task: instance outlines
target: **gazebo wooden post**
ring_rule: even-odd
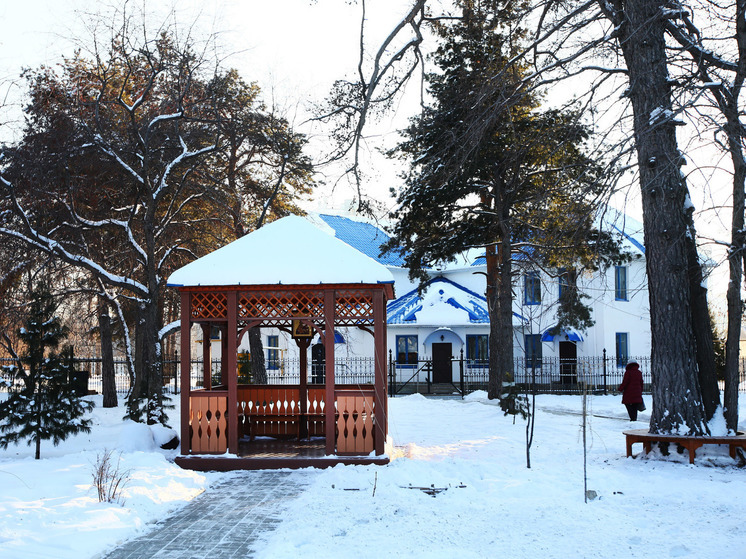
[[[227,292],[227,341],[227,355],[224,361],[227,370],[223,370],[223,378],[225,382],[227,374],[227,385],[228,389],[227,404],[228,440],[228,451],[232,454],[238,454],[238,418],[237,413],[238,409],[237,386],[237,342],[238,326],[237,322],[238,302],[237,291],[232,290]]]
[[[376,289],[373,293],[374,339],[374,369],[375,373],[374,390],[374,412],[376,416],[375,427],[375,455],[382,455],[384,451],[385,440],[387,432],[386,359],[386,314],[384,294],[382,289]]]
[[[299,397],[299,437],[304,438],[308,436],[308,422],[307,411],[308,389],[307,373],[308,365],[308,348],[310,344],[310,339],[297,338],[296,342],[299,348],[300,354],[300,374]]]
[[[190,409],[190,399],[191,385],[190,378],[191,344],[190,336],[191,324],[191,293],[187,291],[181,291],[180,295],[181,301],[180,333],[181,351],[181,361],[180,365],[181,377],[181,455],[191,454],[191,443],[189,419]]]
[[[228,381],[226,375],[229,369],[228,360],[228,356],[229,352],[228,347],[228,341],[230,329],[229,324],[230,322],[228,318],[228,324],[220,324],[221,348],[221,374],[220,376],[221,380],[220,384],[224,386],[227,385]]]
[[[324,315],[325,381],[325,450],[327,455],[335,455],[336,441],[336,409],[335,380],[334,327],[336,298],[334,289],[324,289]]]
[[[206,391],[211,389],[212,376],[211,371],[211,330],[212,326],[211,323],[202,323],[203,343],[202,347],[203,359],[203,386]]]

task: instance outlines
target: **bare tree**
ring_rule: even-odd
[[[427,0],[413,0],[403,17],[375,50],[369,63],[369,46],[366,42],[367,0],[360,0],[361,13],[360,22],[360,54],[356,80],[341,79],[335,82],[327,99],[317,110],[318,115],[315,119],[332,124],[331,138],[334,144],[329,160],[343,160],[350,161],[345,173],[353,176],[357,191],[357,209],[362,212],[369,211],[370,206],[362,189],[361,166],[361,152],[365,137],[364,132],[368,123],[374,116],[379,115],[390,109],[408,81],[415,74],[423,59],[420,47],[423,41],[422,29],[424,24],[430,20],[426,11]]]
[[[700,122],[708,123],[714,128],[716,140],[723,151],[729,155],[733,167],[731,233],[728,250],[729,280],[726,296],[728,317],[725,366],[724,412],[727,426],[731,431],[737,431],[738,419],[739,346],[743,308],[741,289],[746,251],[744,226],[746,166],[743,144],[745,132],[741,116],[743,112],[741,97],[746,76],[746,1],[738,0],[726,6],[704,0],[689,7],[677,2],[671,3],[677,12],[679,22],[667,20],[666,30],[688,56],[684,75],[691,76],[685,83],[691,91],[694,100],[704,97],[710,102],[695,113]],[[696,25],[695,21],[705,21],[706,28]]]
[[[244,82],[235,70],[225,71],[201,49],[191,30],[167,23],[152,33],[144,23],[146,13],[132,18],[124,1],[113,20],[104,21],[79,53],[61,63],[59,72],[47,67],[27,72],[31,101],[26,110],[27,125],[21,142],[4,148],[5,164],[0,170],[1,202],[0,234],[30,251],[45,254],[78,270],[80,291],[96,303],[103,354],[108,363],[112,345],[107,320],[110,310],[122,339],[132,386],[127,402],[129,418],[165,422],[162,400],[162,339],[178,327],[178,321],[163,325],[172,296],[164,282],[172,270],[275,217],[298,211],[297,200],[308,193],[313,182],[311,162],[303,152],[306,138],[293,132],[287,121],[267,111],[259,99],[258,86]],[[261,342],[254,361],[261,367]]]
[[[153,38],[132,29],[133,20],[123,13],[121,26],[111,28],[111,38],[102,44],[97,36],[92,60],[78,56],[65,62],[61,77],[46,68],[30,76],[32,97],[24,142],[7,151],[9,163],[0,179],[3,191],[3,217],[0,233],[88,272],[137,316],[135,351],[128,350],[135,369],[135,386],[128,403],[128,415],[135,419],[146,417],[148,422],[166,422],[162,401],[160,329],[164,278],[186,248],[193,247],[205,222],[198,210],[205,194],[193,178],[205,156],[215,150],[218,130],[210,111],[210,102],[204,96],[202,60],[189,44],[179,45],[166,28]]]
[[[719,400],[713,366],[712,335],[708,321],[702,323],[701,318],[707,311],[706,293],[701,286],[701,267],[697,254],[688,187],[680,169],[685,160],[677,143],[676,128],[681,122],[679,115],[685,107],[675,105],[669,71],[672,53],[665,44],[671,25],[685,26],[681,9],[663,0],[592,0],[569,4],[552,0],[520,3],[526,21],[534,27],[533,39],[524,50],[515,54],[511,63],[533,69],[525,75],[525,94],[582,76],[585,94],[581,95],[587,107],[596,105],[599,97],[606,95],[616,102],[609,113],[629,117],[629,121],[613,119],[629,125],[621,139],[630,138],[634,143],[613,143],[619,159],[628,156],[633,145],[642,198],[651,317],[654,405],[651,421],[651,431],[703,434],[708,431],[707,423]],[[413,12],[421,16],[409,19],[409,26],[422,25],[438,17],[427,12],[430,3],[412,1]],[[375,93],[385,91],[375,80],[361,76],[358,99],[375,99]],[[610,84],[620,77],[627,79],[623,97],[629,101],[629,110],[620,107]],[[502,6],[498,0],[473,1],[499,10]],[[385,42],[390,45],[402,29],[401,25],[393,30]],[[493,75],[493,84],[497,87],[507,69]],[[488,112],[481,124],[487,127],[492,123]],[[400,90],[401,81],[394,86],[388,83],[388,91]],[[359,103],[352,108],[369,111],[367,104]],[[348,107],[350,103],[339,103],[340,111]],[[475,147],[463,146],[465,155]],[[421,47],[408,46],[409,53]],[[358,116],[355,122],[365,124]]]

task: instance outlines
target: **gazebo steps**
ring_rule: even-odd
[[[391,459],[385,455],[373,457],[369,456],[335,456],[313,457],[304,456],[288,457],[263,457],[259,456],[237,457],[229,457],[225,455],[192,455],[190,456],[180,456],[175,459],[176,464],[185,469],[200,471],[223,471],[246,470],[279,469],[287,468],[292,469],[311,467],[323,469],[341,464],[350,465],[387,465]]]
[[[198,471],[222,471],[272,469],[284,468],[295,469],[308,467],[325,468],[339,464],[354,465],[367,465],[371,464],[382,465],[389,463],[388,455],[374,456],[367,455],[353,456],[325,455],[325,437],[313,437],[309,439],[278,439],[267,437],[260,437],[255,440],[241,439],[239,443],[239,456],[217,455],[196,455],[180,456],[175,459],[176,463],[183,468]]]

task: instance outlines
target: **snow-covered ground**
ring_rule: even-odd
[[[587,487],[599,496],[584,502],[582,403],[580,396],[539,396],[530,470],[526,468],[525,422],[504,416],[498,407],[478,393],[463,400],[431,400],[417,395],[390,399],[390,432],[394,445],[393,461],[386,467],[339,466],[322,472],[307,471],[312,480],[309,490],[296,500],[286,503],[282,523],[257,543],[257,557],[273,559],[328,556],[481,558],[501,556],[516,558],[584,558],[637,557],[746,558],[746,532],[743,527],[746,492],[746,470],[735,467],[725,448],[700,449],[695,466],[688,465],[687,454],[627,460],[622,430],[645,427],[649,414],[641,414],[643,421],[631,425],[618,396],[589,396],[587,430]],[[185,472],[171,462],[177,451],[156,450],[147,429],[120,421],[124,410],[95,408],[94,430],[59,445],[42,444],[42,460],[34,461],[31,447],[22,446],[0,451],[0,556],[4,559],[60,558],[90,559],[147,530],[149,526],[229,474]],[[131,473],[122,504],[99,503],[92,482],[92,465],[105,449],[112,449]],[[446,489],[432,496],[416,488]],[[746,406],[741,405],[740,418],[746,415]]]

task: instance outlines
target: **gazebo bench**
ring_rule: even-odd
[[[243,436],[249,436],[252,441],[258,436],[289,437],[297,437],[299,434],[299,418],[297,415],[271,414],[250,414],[244,414],[243,427]]]
[[[252,441],[258,436],[287,437],[295,437],[300,438],[300,414],[272,413],[248,413],[244,412],[239,414],[242,428],[241,436],[248,436]],[[306,413],[308,429],[307,436],[325,436],[325,417],[323,413]]]
[[[240,427],[239,436],[247,436],[253,440],[256,436],[293,437],[300,438],[301,418],[305,418],[308,426],[308,436],[325,435],[325,416],[321,404],[323,391],[323,387],[308,388],[307,408],[302,414],[299,401],[300,393],[298,385],[244,385],[239,387],[239,401],[238,418]]]
[[[696,450],[706,444],[729,445],[729,455],[735,459],[736,455],[736,449],[739,448],[746,450],[746,436],[743,432],[739,432],[734,436],[723,436],[719,437],[707,436],[687,436],[658,434],[654,434],[645,429],[639,429],[622,432],[626,438],[626,443],[627,457],[633,456],[632,451],[632,445],[637,442],[642,443],[645,453],[649,453],[652,447],[652,443],[657,442],[675,443],[687,449],[689,454],[689,463],[693,465],[695,456]]]

